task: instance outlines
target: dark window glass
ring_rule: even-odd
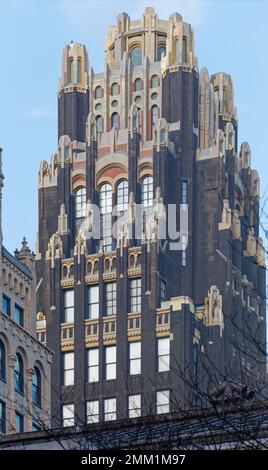
[[[0,379],[5,381],[6,379],[6,352],[4,344],[0,339]]]
[[[10,316],[10,299],[4,295],[3,294],[2,303],[2,309],[4,314]]]
[[[14,369],[14,380],[15,390],[18,392],[23,393],[24,389],[24,369],[23,360],[20,354],[18,352],[16,355],[16,359]]]
[[[35,367],[34,370],[32,378],[32,399],[34,403],[40,406],[41,404],[41,375],[39,369]]]
[[[18,433],[22,433],[24,430],[24,419],[22,415],[20,413],[16,412],[15,414],[16,418],[16,430]]]
[[[2,401],[0,401],[0,432],[1,434],[5,434],[6,432],[6,404]]]
[[[19,325],[23,327],[24,325],[24,310],[20,307],[17,305],[15,305],[14,310],[14,318],[15,322],[19,324]]]

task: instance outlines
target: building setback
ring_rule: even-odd
[[[34,255],[30,250],[25,239],[23,240],[21,251],[15,250],[15,257],[9,253],[2,244],[2,209],[1,204],[3,183],[4,177],[2,173],[2,149],[0,149],[0,278],[0,292],[2,304],[0,315],[0,434],[10,434],[44,429],[50,427],[51,423],[50,418],[51,372],[52,352],[39,342],[36,337],[36,279]]]
[[[159,19],[152,8],[147,8],[141,19],[133,21],[124,12],[117,17],[117,25],[109,28],[105,46],[105,71],[97,74],[90,68],[86,46],[72,42],[64,48],[58,92],[58,147],[49,164],[42,161],[39,174],[39,234],[36,261],[39,317],[38,336],[55,353],[52,368],[52,426],[79,424],[172,412],[206,404],[211,393],[226,379],[253,387],[257,394],[264,390],[266,375],[265,359],[266,325],[265,296],[265,260],[263,242],[259,235],[259,175],[252,167],[249,143],[244,142],[238,151],[237,118],[231,77],[223,72],[209,76],[206,69],[198,70],[192,27],[176,12],[166,21]],[[170,233],[161,240],[158,231],[174,220],[176,230],[181,229],[180,246],[174,245],[175,237]],[[128,209],[128,224],[120,221],[117,233],[110,236],[107,230]],[[145,214],[141,216],[142,234],[137,231],[138,207],[141,203]],[[100,218],[100,235],[94,238],[88,236],[97,226]],[[161,206],[173,205],[174,212],[165,214]],[[181,226],[188,213],[188,231]],[[93,205],[100,207],[99,218]]]

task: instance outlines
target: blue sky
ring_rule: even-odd
[[[95,71],[102,71],[104,59],[103,48],[107,27],[116,22],[116,15],[125,10],[133,19],[140,17],[146,6],[154,6],[160,17],[167,18],[174,11],[180,12],[185,20],[192,24],[195,31],[196,53],[199,59],[199,68],[206,66],[210,74],[221,71],[229,73],[234,78],[235,96],[239,121],[239,141],[249,141],[252,151],[252,166],[258,169],[261,176],[262,194],[268,183],[268,168],[266,150],[268,96],[267,91],[268,61],[267,47],[268,43],[268,1],[221,0],[217,1],[167,0],[163,1],[79,0],[0,0],[0,43],[1,63],[0,86],[0,145],[4,150],[3,156],[5,180],[3,206],[4,244],[11,251],[20,246],[21,239],[25,234],[34,250],[37,231],[37,191],[39,163],[43,160],[49,160],[57,145],[57,83],[60,72],[62,47],[72,40],[85,43],[89,51],[90,61]]]

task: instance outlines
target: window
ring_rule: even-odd
[[[141,47],[139,47],[137,46],[132,49],[130,56],[131,56],[131,60],[132,66],[136,66],[141,65],[142,61],[142,58]]]
[[[32,432],[35,432],[40,431],[40,428],[36,423],[32,422]]]
[[[68,79],[69,83],[73,83],[74,81],[74,62],[72,58],[70,61],[69,59],[68,66]]]
[[[130,375],[139,375],[141,372],[141,342],[131,342],[129,345],[129,371]]]
[[[87,423],[89,424],[94,423],[98,423],[99,421],[99,401],[95,400],[97,401],[88,401],[87,404]]]
[[[142,90],[142,82],[141,78],[137,78],[134,82],[134,90],[135,92],[138,91]]]
[[[160,281],[160,294],[161,308],[166,301],[167,299],[167,287],[166,283],[162,278]]]
[[[23,360],[20,354],[18,352],[16,355],[16,359],[14,369],[14,379],[15,391],[22,393],[23,393],[24,389],[24,367]]]
[[[187,204],[188,202],[188,182],[186,181],[182,181],[182,204]]]
[[[109,183],[104,183],[100,188],[99,195],[100,217],[100,235],[103,242],[103,248],[104,252],[111,250],[112,246],[112,239],[111,235],[112,225],[112,187]]]
[[[116,420],[116,398],[110,398],[104,400],[104,420],[107,421],[111,421]]]
[[[65,290],[64,293],[64,317],[63,322],[66,323],[73,323],[74,321],[74,291],[72,290]]]
[[[105,376],[106,380],[112,380],[116,379],[116,346],[109,346],[105,348],[105,359],[106,371]]]
[[[186,266],[187,264],[187,249],[188,239],[186,235],[182,235],[182,266]]]
[[[166,54],[166,47],[162,45],[161,44],[158,48],[157,53],[157,61],[161,61],[163,55],[164,57]]]
[[[96,119],[96,127],[97,133],[99,133],[103,132],[103,120],[102,116],[97,116]]]
[[[153,75],[151,78],[151,88],[157,88],[159,83],[159,80],[157,75]]]
[[[5,434],[6,432],[6,404],[2,401],[0,401],[0,434]]]
[[[6,352],[4,343],[0,340],[0,380],[6,381]]]
[[[114,282],[112,283],[106,283],[105,287],[105,291],[106,311],[106,316],[111,315],[115,315],[116,313],[117,303],[116,299],[117,295],[116,288],[116,283]]]
[[[63,385],[66,386],[73,385],[74,383],[74,352],[65,352],[67,353],[63,353]]]
[[[117,114],[116,112],[112,114],[111,120],[111,124],[112,128],[117,129],[119,128],[119,119],[118,112]]]
[[[84,218],[86,214],[86,188],[82,187],[76,191],[74,195],[75,199],[75,218],[78,219]]]
[[[138,279],[134,279],[130,280],[130,312],[141,312],[141,280],[140,278]]]
[[[99,318],[99,285],[93,285],[88,288],[88,318],[90,319],[94,319]]]
[[[128,398],[128,417],[131,418],[140,417],[141,415],[141,395],[130,395]]]
[[[4,295],[3,294],[2,301],[2,309],[4,314],[10,316],[10,299]]]
[[[20,307],[17,305],[15,305],[14,310],[14,319],[16,323],[23,327],[24,325],[24,310]]]
[[[91,383],[98,382],[99,380],[99,351],[98,347],[93,349],[89,349],[88,352],[88,382]]]
[[[97,86],[95,89],[95,99],[101,99],[103,96],[103,91],[101,86]]]
[[[187,61],[186,59],[187,47],[186,49],[187,44],[186,39],[187,38],[183,37],[182,42],[182,63],[185,63]]]
[[[124,212],[127,211],[128,207],[128,181],[126,180],[122,180],[117,186],[117,209],[118,213]]]
[[[179,62],[179,41],[177,38],[175,41],[175,62]]]
[[[169,413],[170,409],[169,400],[169,394],[170,394],[169,390],[164,390],[166,391],[158,391],[157,394],[157,414]]]
[[[141,199],[143,208],[150,207],[153,205],[153,178],[150,176],[144,177],[141,183]]]
[[[160,338],[162,339],[158,339],[158,372],[170,371],[170,338]]]
[[[81,81],[81,59],[79,58],[77,62],[77,82],[80,83]]]
[[[74,404],[70,404],[66,405],[63,405],[62,410],[62,421],[63,427],[69,427],[74,425]]]
[[[64,159],[65,161],[69,159],[69,148],[70,147],[66,146],[64,148]]]
[[[32,399],[34,403],[40,406],[41,404],[41,374],[38,368],[36,367],[34,367],[32,378]]]
[[[157,105],[153,105],[155,106],[152,106],[151,111],[151,115],[152,131],[156,128],[158,119],[158,109]]]
[[[111,88],[111,92],[112,96],[115,96],[119,94],[119,84],[117,83],[113,83]]]
[[[22,433],[24,430],[24,419],[23,414],[22,416],[19,412],[15,412],[16,427],[16,431],[19,433]]]

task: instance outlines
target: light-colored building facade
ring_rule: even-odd
[[[19,432],[26,432],[45,428],[50,426],[50,380],[52,352],[42,345],[36,338],[36,279],[34,261],[34,255],[30,250],[25,239],[23,240],[21,251],[15,250],[15,257],[9,253],[2,244],[2,228],[0,219],[0,292],[2,304],[0,314],[0,434],[9,434]],[[4,178],[2,172],[2,152],[0,148],[0,186],[1,198]],[[2,208],[0,203],[0,217],[2,216]]]

